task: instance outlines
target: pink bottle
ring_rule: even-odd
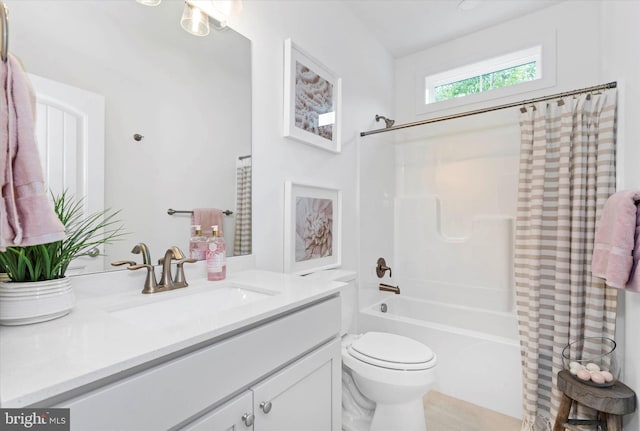
[[[226,276],[226,244],[224,239],[221,235],[217,225],[213,225],[212,228],[212,236],[208,239],[206,255],[207,279],[211,281],[223,280]]]
[[[193,227],[195,231],[194,236],[191,237],[189,246],[190,258],[201,260],[206,260],[206,252],[208,247],[207,238],[202,235],[201,225],[194,225]]]

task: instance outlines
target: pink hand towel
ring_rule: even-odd
[[[607,285],[618,288],[624,288],[631,277],[634,264],[634,251],[637,261],[640,251],[636,249],[636,240],[635,236],[638,220],[638,209],[636,203],[640,198],[640,191],[628,190],[615,193],[607,201],[604,206],[598,229],[595,235],[594,250],[592,261],[592,274],[605,280]]]
[[[213,208],[197,208],[193,210],[192,219],[192,225],[201,225],[203,236],[210,237],[212,233],[212,226],[217,225],[221,235],[223,235],[222,223],[223,215],[221,210]]]
[[[2,93],[0,124],[0,150],[3,158],[0,164],[0,178],[2,189],[0,208],[0,250],[4,250],[8,245],[25,246],[46,243],[64,239],[65,235],[64,227],[53,210],[44,183],[42,168],[35,139],[35,96],[29,81],[18,60],[9,54],[6,63],[1,65]]]
[[[640,207],[637,211],[635,233],[635,245],[633,253],[633,265],[631,271],[631,275],[627,284],[626,289],[631,291],[640,292],[640,272],[638,269],[638,264],[640,260]]]

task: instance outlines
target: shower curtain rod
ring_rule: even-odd
[[[569,96],[613,88],[617,88],[617,82],[613,81],[605,84],[555,94],[501,105],[464,112],[456,114],[448,115],[425,120],[402,124],[397,125],[390,127],[363,132],[360,133],[360,137],[396,130],[427,124],[474,115],[498,110],[520,106]]]

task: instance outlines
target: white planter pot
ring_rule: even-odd
[[[69,313],[75,304],[75,298],[69,277],[59,279],[35,282],[22,282],[0,281],[0,325],[21,325],[41,322],[61,317]]]

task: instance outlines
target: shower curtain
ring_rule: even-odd
[[[252,233],[252,219],[251,196],[252,185],[251,181],[252,166],[250,157],[246,157],[238,160],[236,169],[237,171],[237,193],[235,233],[234,246],[234,255],[245,255],[251,253]]]
[[[521,140],[515,247],[514,270],[523,373],[523,431],[550,430],[556,415],[561,394],[556,388],[556,375],[562,368],[561,351],[568,342],[587,336],[614,336],[617,292],[591,275],[591,260],[596,226],[606,199],[615,191],[615,152],[616,96],[615,89],[598,94],[588,94],[522,107],[520,119]]]

